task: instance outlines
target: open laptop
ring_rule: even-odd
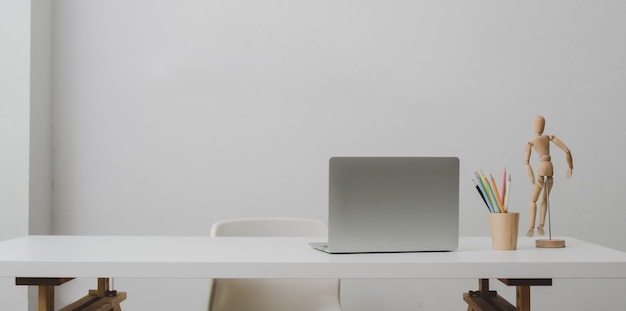
[[[451,251],[458,248],[459,228],[459,159],[455,157],[332,157],[329,162],[329,223],[328,242],[310,244],[315,248],[328,253],[410,252],[431,251]]]

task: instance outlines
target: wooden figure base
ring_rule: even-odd
[[[537,248],[564,248],[565,246],[565,240],[555,239],[540,239],[535,241],[537,242],[535,243]]]

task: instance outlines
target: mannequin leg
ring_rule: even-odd
[[[537,228],[538,234],[542,236],[545,235],[544,227],[545,225],[545,221],[547,209],[547,196],[548,194],[546,189],[544,189],[541,202],[540,205],[540,218],[539,225]]]
[[[535,236],[534,235],[534,230],[536,214],[536,208],[537,210],[536,202],[531,202],[530,204],[529,213],[529,217],[530,223],[529,228],[526,235],[529,237]]]
[[[536,215],[537,205],[536,203],[543,188],[544,187],[538,186],[540,185],[535,185],[534,188],[532,195],[531,200],[529,211],[530,219],[530,225],[527,234],[528,237],[532,237],[534,235],[534,231]]]
[[[553,180],[552,176],[547,176],[544,185],[544,187],[542,199],[540,210],[540,224],[538,228],[538,233],[543,236],[545,233],[543,229],[545,222],[547,210],[548,197],[551,191],[553,184]]]

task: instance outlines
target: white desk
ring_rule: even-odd
[[[568,247],[560,249],[540,249],[534,247],[534,240],[520,237],[517,251],[492,251],[489,237],[461,237],[459,250],[452,252],[372,254],[329,255],[310,248],[307,242],[324,240],[312,238],[164,237],[103,236],[27,236],[0,242],[0,277],[90,277],[147,278],[410,278],[626,278],[626,253],[571,238],[565,238]]]
[[[0,277],[56,278],[63,277],[167,278],[360,278],[455,279],[464,278],[481,279],[500,278],[523,279],[541,278],[610,279],[626,279],[626,253],[571,238],[565,238],[568,247],[560,249],[540,249],[534,247],[534,239],[520,237],[517,251],[493,251],[488,237],[461,237],[459,250],[452,252],[372,254],[331,255],[314,250],[307,243],[323,241],[323,238],[193,237],[78,236],[29,236],[0,242]]]

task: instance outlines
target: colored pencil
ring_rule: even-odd
[[[508,211],[509,206],[508,206],[510,194],[510,187],[511,181],[511,177],[509,174],[508,179],[506,185],[506,192],[504,204],[505,208],[505,211]]]
[[[489,194],[489,189],[487,185],[488,184],[485,184],[483,179],[481,175],[477,172],[475,172],[475,174],[477,178],[478,184],[483,193],[491,212],[496,212],[495,206]]]
[[[492,207],[491,209],[490,205],[485,197],[484,191],[482,189],[481,191],[482,185],[479,185],[474,179],[473,181],[475,186],[479,194],[483,200],[485,204],[490,212],[493,212]]]
[[[503,200],[502,200],[497,187],[494,177],[491,174],[490,176],[490,180],[491,182],[494,195],[498,204],[498,206],[501,212],[505,212],[504,209],[503,204]]]
[[[484,185],[487,194],[494,210],[494,212],[501,212],[498,206],[498,204],[497,200],[494,196],[494,193],[492,188],[490,184],[482,171],[481,172],[480,177]]]
[[[506,166],[503,172],[503,179],[501,188],[499,189],[494,177],[490,174],[488,179],[482,171],[474,171],[476,178],[472,180],[475,188],[491,213],[507,213],[509,209],[508,203],[509,204],[511,180],[511,175],[506,173]]]
[[[506,166],[503,171],[502,184],[502,189],[501,198],[503,203],[505,200],[505,195],[507,190],[506,185],[506,176],[507,178]]]

